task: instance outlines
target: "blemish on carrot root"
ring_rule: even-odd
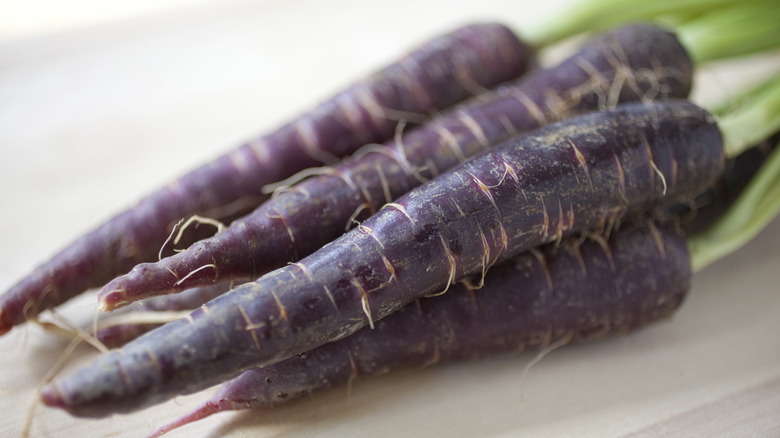
[[[662,184],[662,195],[666,195],[667,191],[667,187],[666,178],[657,166],[655,162],[649,142],[646,137],[642,134],[642,141],[644,145],[649,165],[654,173],[659,177]]]
[[[363,234],[370,236],[373,240],[377,242],[382,249],[383,251],[385,248],[384,244],[380,241],[378,237],[371,228],[368,227],[361,224],[362,225],[358,225],[357,229]]]
[[[121,376],[126,388],[130,388],[132,385],[132,380],[121,362],[117,361],[115,364],[116,368],[119,372]]]
[[[620,95],[630,75],[626,74],[627,69],[622,66],[616,68],[615,73],[608,89],[606,97],[606,108],[614,108],[620,103]]]
[[[345,232],[350,230],[353,225],[360,225],[360,222],[356,218],[366,209],[371,206],[366,203],[361,203],[349,217],[345,226]]]
[[[485,148],[489,147],[490,143],[481,127],[477,121],[466,112],[459,112],[456,118],[464,124],[472,133],[482,147]]]
[[[503,223],[499,221],[499,228],[501,239],[501,249],[495,259],[496,260],[497,260],[499,256],[508,250],[509,240],[508,235],[506,231],[506,229]]]
[[[424,362],[422,365],[422,369],[435,365],[441,362],[441,357],[440,346],[438,340],[434,338],[434,349],[432,357]]]
[[[306,277],[309,282],[314,282],[314,278],[306,266],[301,262],[295,262],[290,264],[299,268]],[[327,286],[328,285],[323,285],[324,290],[330,301],[336,310],[338,310],[335,299],[331,292]]]
[[[588,275],[586,264],[581,250],[579,245],[571,245],[571,249],[579,265],[581,272],[583,276],[587,281]]]
[[[267,142],[262,138],[256,138],[246,143],[247,147],[251,150],[254,155],[259,163],[266,163],[272,160],[271,153]]]
[[[435,178],[441,175],[441,171],[438,168],[434,160],[432,159],[427,159],[425,162],[425,167],[424,165],[423,169],[429,171],[433,178]]]
[[[512,165],[502,158],[502,160],[504,167],[504,177],[502,177],[502,181],[503,183],[503,178],[507,175],[508,175],[514,180],[515,184],[520,185],[520,181],[519,176]],[[525,193],[523,192],[523,196],[525,197]]]
[[[539,126],[543,126],[548,124],[547,115],[546,117],[545,113],[538,105],[534,100],[529,98],[526,93],[522,92],[517,88],[513,88],[512,91],[511,96],[518,100],[521,104],[530,114],[537,122]]]
[[[177,234],[173,241],[174,244],[178,244],[184,232],[191,224],[195,223],[196,227],[200,224],[205,224],[214,226],[217,230],[217,234],[225,230],[226,225],[216,219],[204,217],[197,215],[192,215],[180,226]]]
[[[484,286],[486,273],[490,264],[490,246],[488,243],[487,238],[482,228],[481,224],[477,223],[478,230],[480,235],[481,241],[483,247],[481,276],[480,281],[476,288],[480,288]]]
[[[176,232],[177,228],[180,227],[184,220],[183,218],[182,218],[174,224],[169,235],[163,243],[158,253],[158,261],[161,261],[163,257],[162,256],[163,252],[165,248],[171,240]]]
[[[361,87],[355,91],[356,100],[363,109],[376,120],[382,120],[387,118],[384,108],[378,103],[373,95],[366,89]]]
[[[104,295],[98,300],[98,310],[105,312],[110,311],[127,302],[126,296],[127,292],[125,288],[119,287],[108,292]]]
[[[546,281],[548,288],[549,293],[552,294],[554,293],[554,288],[550,269],[545,256],[542,252],[535,248],[529,251],[536,259],[539,263],[545,276]]]
[[[266,212],[266,217],[273,219],[281,220],[286,229],[291,242],[291,243],[295,244],[295,238],[294,233],[292,229],[289,225],[285,217],[278,212],[279,211],[274,210],[276,214],[272,215]]]
[[[461,217],[465,217],[466,215],[465,213],[457,201],[451,196],[449,198],[453,205],[454,205],[458,212]]]
[[[269,292],[272,296],[279,311],[280,315],[281,318],[286,322],[288,322],[288,317],[286,308],[281,302],[281,301],[276,293],[272,288]]]
[[[476,291],[478,289],[466,281],[463,282],[463,283],[467,291],[469,296],[470,302],[474,311],[478,310],[477,296]]]
[[[32,319],[39,312],[37,311],[38,307],[34,299],[28,298],[25,303],[22,307],[22,313],[25,317],[25,319]]]
[[[513,124],[510,118],[504,115],[502,115],[499,120],[504,128],[506,133],[506,137],[514,137],[519,135],[519,131]]]
[[[559,247],[563,238],[564,231],[564,227],[563,208],[562,208],[560,196],[557,198],[558,210],[558,219],[556,227],[556,234],[555,245]]]
[[[390,187],[383,169],[378,162],[375,164],[375,168],[379,176],[382,189],[385,200],[385,204],[393,201],[390,191]]]
[[[539,199],[542,205],[543,220],[541,226],[542,232],[541,234],[545,236],[550,236],[550,223],[548,211],[542,194],[539,194]]]
[[[648,222],[648,228],[653,238],[655,244],[660,254],[662,259],[666,259],[666,251],[663,238],[660,232],[656,226],[652,222]]]
[[[255,330],[263,326],[263,324],[259,324],[253,323],[244,309],[241,305],[238,305],[239,312],[240,312],[246,324],[244,330],[250,332],[252,338],[257,350],[260,351],[260,343]]]
[[[162,267],[174,277],[176,283],[177,282],[180,280],[180,279],[177,273],[172,269],[168,266],[164,265]]]
[[[386,258],[384,254],[381,254],[381,257],[385,266],[385,267],[390,275],[390,277],[386,283],[388,283],[388,284],[394,280],[397,281],[396,272],[395,268],[390,261]]]
[[[628,204],[628,200],[626,196],[626,178],[623,166],[619,157],[617,153],[613,152],[613,157],[615,164],[616,173],[618,178],[618,188],[619,192],[624,204]]]
[[[336,310],[338,310],[338,307],[336,303],[335,299],[330,290],[326,285],[323,285],[323,288],[325,293],[329,299]]]
[[[655,162],[651,160],[650,165],[654,171],[659,177],[661,181],[663,187],[662,191],[662,195],[666,195],[667,191],[667,185],[666,180],[663,174],[657,166]]]
[[[238,148],[231,151],[227,154],[227,157],[235,169],[238,174],[243,174],[252,169],[252,165],[244,154],[242,149]]]
[[[270,183],[262,186],[261,191],[262,194],[272,194],[272,198],[276,198],[282,192],[289,191],[293,188],[305,195],[310,197],[309,192],[295,186],[299,183],[308,178],[330,174],[329,167],[314,167],[305,169],[283,180],[274,183]]]
[[[565,96],[554,90],[543,90],[544,99],[544,103],[547,108],[547,114],[555,117],[555,120],[562,120],[569,116],[570,109],[579,104],[584,94],[592,93],[597,95],[599,102],[604,100],[599,88],[594,86],[586,82],[577,87],[573,87],[569,89]]]
[[[420,78],[420,73],[424,71],[423,67],[419,63],[414,57],[404,57],[398,64],[404,74],[399,74],[398,78],[405,82],[406,87],[411,93],[415,101],[426,101],[430,100],[430,93],[421,81]]]
[[[207,264],[199,267],[193,270],[176,282],[173,286],[179,286],[185,282],[189,278],[199,272],[205,269],[211,268],[215,270],[215,276],[219,277],[218,276],[218,266],[214,263],[210,263],[212,264]]]
[[[613,273],[617,272],[611,248],[606,240],[601,234],[593,233],[588,235],[589,238],[597,243],[604,253],[606,257],[609,264],[610,268]]]
[[[466,172],[477,184],[479,188],[486,196],[490,202],[496,212],[497,216],[499,219],[502,217],[501,213],[493,196],[491,192],[489,187],[475,175],[470,172]]]
[[[583,57],[578,57],[575,62],[576,65],[586,73],[589,77],[588,83],[595,89],[603,90],[606,88],[612,88],[612,84],[590,61]],[[607,93],[604,100],[599,99],[599,107],[604,108],[608,107],[609,101],[609,96]]]
[[[363,107],[358,100],[342,94],[335,101],[336,106],[348,122],[351,127],[351,132],[357,135],[360,139],[360,143],[367,143],[372,137],[370,131],[363,120],[362,113]],[[356,94],[363,90],[362,86],[354,93]],[[373,116],[370,112],[366,110],[369,115]]]
[[[440,124],[432,124],[431,126],[433,127],[440,140],[441,144],[445,145],[450,149],[457,159],[460,164],[466,161],[466,157],[461,148],[458,141],[453,133],[448,129]]]
[[[408,212],[403,205],[396,203],[388,203],[383,206],[383,208],[392,208],[402,213],[405,217],[409,219],[413,226],[416,226],[416,222]]]
[[[347,394],[348,400],[351,396],[352,392],[352,386],[354,381],[358,376],[358,369],[356,363],[352,354],[349,350],[346,351],[350,365],[350,374],[347,381]]]
[[[323,175],[333,176],[341,180],[348,186],[351,191],[355,191],[358,190],[357,184],[354,182],[349,174],[345,172],[339,167],[327,167]]]
[[[365,290],[357,278],[352,278],[351,283],[358,291],[360,295],[362,309],[368,320],[370,328],[373,330],[374,328],[374,323],[369,303],[367,294]]]
[[[401,121],[397,127],[394,137],[393,147],[391,148],[392,154],[388,155],[397,162],[405,172],[413,177],[422,185],[430,180],[423,176],[411,163],[406,155],[406,149],[403,143],[403,130],[405,126],[405,122]]]
[[[449,287],[453,284],[455,277],[457,268],[457,264],[456,260],[444,238],[442,234],[438,233],[439,237],[445,252],[446,257],[449,265],[449,276],[445,288],[441,291],[436,293],[425,295],[425,297],[433,297],[442,295],[448,291]]]
[[[319,142],[319,138],[315,128],[313,119],[308,115],[302,115],[293,125],[303,147],[302,149],[308,156],[314,160],[324,164],[334,164],[339,161],[338,157],[327,151],[322,148]]]
[[[147,347],[145,350],[146,350],[149,360],[149,361],[155,369],[161,375],[163,371],[158,359],[156,355],[152,349]]]
[[[583,170],[589,183],[591,190],[594,190],[593,182],[591,178],[590,171],[588,164],[586,159],[580,150],[573,141],[569,138],[568,142],[571,147],[574,151],[576,160]]]

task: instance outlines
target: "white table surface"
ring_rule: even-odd
[[[85,0],[49,1],[0,1],[0,290],[4,290],[68,242],[167,181],[248,138],[274,127],[361,75],[389,61],[423,39],[465,22],[483,19],[503,20],[521,32],[534,26],[563,0],[545,2],[349,1],[208,1],[172,0],[109,8],[106,3]],[[760,237],[739,252],[697,274],[689,298],[673,319],[626,337],[553,351],[532,368],[523,382],[522,369],[535,355],[529,354],[387,376],[356,383],[349,398],[342,388],[276,410],[221,414],[171,433],[170,437],[447,436],[469,437],[780,436],[780,250],[780,221],[775,221]],[[67,343],[35,326],[26,326],[0,338],[0,437],[18,437],[36,388]],[[31,437],[83,436],[140,437],[206,398],[198,393],[139,413],[102,420],[80,420],[44,406],[34,410]],[[735,94],[741,84],[779,65],[777,57],[744,65],[731,63],[704,70],[693,97],[703,103]],[[87,322],[94,311],[94,295],[86,295],[66,306],[64,315]],[[65,367],[71,369],[95,355],[83,346]]]

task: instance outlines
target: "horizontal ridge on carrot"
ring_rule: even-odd
[[[173,321],[100,358],[72,375],[44,387],[40,395],[47,405],[60,407],[78,416],[101,416],[136,410],[182,394],[192,393],[234,377],[252,367],[272,364],[344,337],[373,323],[419,297],[445,292],[452,284],[475,275],[483,278],[488,268],[521,252],[593,229],[608,229],[628,213],[643,211],[658,203],[691,199],[708,188],[724,169],[723,138],[713,116],[685,100],[622,105],[556,123],[499,145],[399,198],[357,227],[304,259],[264,275],[255,282],[241,285],[192,312],[187,318]]]
[[[388,67],[346,89],[307,113],[269,134],[249,142],[176,180],[72,243],[0,296],[0,334],[88,289],[101,286],[118,275],[124,274],[137,263],[155,260],[171,229],[178,220],[193,214],[205,214],[247,199],[255,199],[254,206],[262,199],[261,188],[311,166],[318,166],[349,154],[366,143],[379,142],[392,137],[399,119],[416,118],[420,120],[483,90],[517,77],[524,71],[531,56],[531,50],[503,25],[488,23],[467,26],[435,39]]]
[[[554,68],[537,72],[453,110],[381,148],[369,148],[354,159],[320,171],[321,175],[309,178],[291,187],[212,238],[196,243],[185,251],[156,263],[144,263],[106,285],[98,295],[102,310],[109,310],[148,296],[175,292],[228,279],[253,280],[264,273],[299,259],[341,235],[361,211],[360,219],[437,174],[513,135],[568,116],[574,113],[612,106],[620,102],[672,97],[685,98],[691,88],[692,66],[686,52],[674,35],[662,29],[647,25],[634,25],[622,28],[591,41],[577,53]]]
[[[575,343],[624,334],[670,316],[682,303],[690,284],[691,276],[690,260],[684,238],[676,227],[643,219],[622,224],[606,241],[600,238],[583,242],[571,238],[559,247],[554,244],[524,253],[493,268],[486,276],[484,287],[476,291],[459,284],[443,296],[417,300],[378,322],[374,330],[365,328],[350,336],[270,366],[251,369],[224,385],[199,408],[153,433],[149,438],[159,436],[172,429],[221,411],[273,407],[331,387],[350,384],[355,378],[383,374],[405,368],[423,368],[434,364],[473,359],[540,348],[565,340]]]

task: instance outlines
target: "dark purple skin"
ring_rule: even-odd
[[[624,334],[670,316],[682,303],[690,284],[691,272],[689,256],[684,238],[676,227],[642,219],[621,226],[608,240],[581,241],[569,238],[562,246],[548,245],[534,253],[528,252],[494,267],[486,277],[484,287],[475,291],[460,284],[444,295],[411,303],[377,323],[375,329],[365,328],[348,337],[267,367],[250,369],[224,385],[199,408],[156,431],[149,438],[159,436],[177,427],[222,411],[255,408],[268,408],[333,387],[348,384],[357,378],[379,375],[401,369],[422,368],[435,364],[475,359],[541,348],[562,340],[575,343]]]
[[[100,329],[94,334],[95,338],[106,347],[110,349],[118,348],[146,333],[165,324],[162,322],[160,323],[126,323],[108,326]]]
[[[686,234],[690,236],[704,231],[718,220],[732,205],[747,186],[780,141],[780,134],[776,134],[771,138],[745,151],[733,158],[727,160],[723,175],[710,189],[690,202],[673,206],[670,211],[681,218],[680,223]]]
[[[416,117],[419,121],[485,89],[515,78],[524,72],[531,57],[531,50],[503,25],[490,23],[466,26],[446,35],[434,39],[394,64],[355,84],[278,130],[249,142],[178,179],[74,242],[11,288],[0,299],[0,334],[88,289],[101,286],[113,278],[127,272],[138,263],[156,260],[161,247],[176,221],[192,214],[208,215],[221,208],[246,199],[255,208],[265,197],[261,195],[263,186],[286,178],[306,168],[333,162],[365,144],[383,141],[393,136],[400,117]]]
[[[299,262],[277,269],[253,282],[239,286],[192,312],[186,319],[174,321],[152,331],[64,379],[43,388],[41,396],[47,405],[61,407],[78,416],[103,416],[143,408],[181,394],[192,393],[227,380],[252,367],[269,365],[349,335],[418,298],[447,290],[447,285],[486,271],[492,265],[529,249],[591,229],[607,229],[627,213],[649,209],[658,200],[669,202],[696,196],[710,186],[722,171],[724,158],[721,134],[712,115],[685,100],[625,105],[613,110],[596,112],[557,123],[504,143],[403,196],[354,229]]]
[[[144,311],[164,311],[187,310],[194,309],[230,290],[234,285],[228,282],[213,285],[190,289],[179,294],[154,297],[136,302],[132,306],[135,310]]]
[[[192,287],[231,279],[256,279],[259,275],[298,260],[343,234],[354,212],[365,206],[361,220],[424,181],[518,132],[523,132],[574,113],[602,108],[621,102],[645,99],[687,96],[691,83],[692,68],[689,57],[674,35],[655,27],[640,25],[620,29],[593,41],[555,68],[536,72],[515,84],[503,87],[404,135],[399,142],[389,141],[386,147],[323,171],[323,175],[305,180],[266,203],[213,238],[199,242],[185,251],[154,264],[140,264],[129,273],[107,284],[98,295],[102,310],[110,310],[141,298],[180,291]]]
[[[117,314],[131,314],[135,312],[153,312],[190,311],[197,308],[216,297],[225,293],[231,288],[231,283],[220,283],[218,284],[190,289],[177,294],[154,297],[136,302],[110,314],[107,318],[111,318]],[[105,319],[98,323],[100,327],[94,335],[106,348],[117,348],[147,332],[164,324],[162,323],[132,323],[128,322],[111,325],[105,325]]]

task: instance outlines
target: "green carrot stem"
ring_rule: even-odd
[[[755,237],[780,211],[780,147],[776,147],[766,162],[748,185],[745,190],[732,207],[709,229],[688,239],[689,248],[691,252],[693,269],[697,271],[735,251]]]

